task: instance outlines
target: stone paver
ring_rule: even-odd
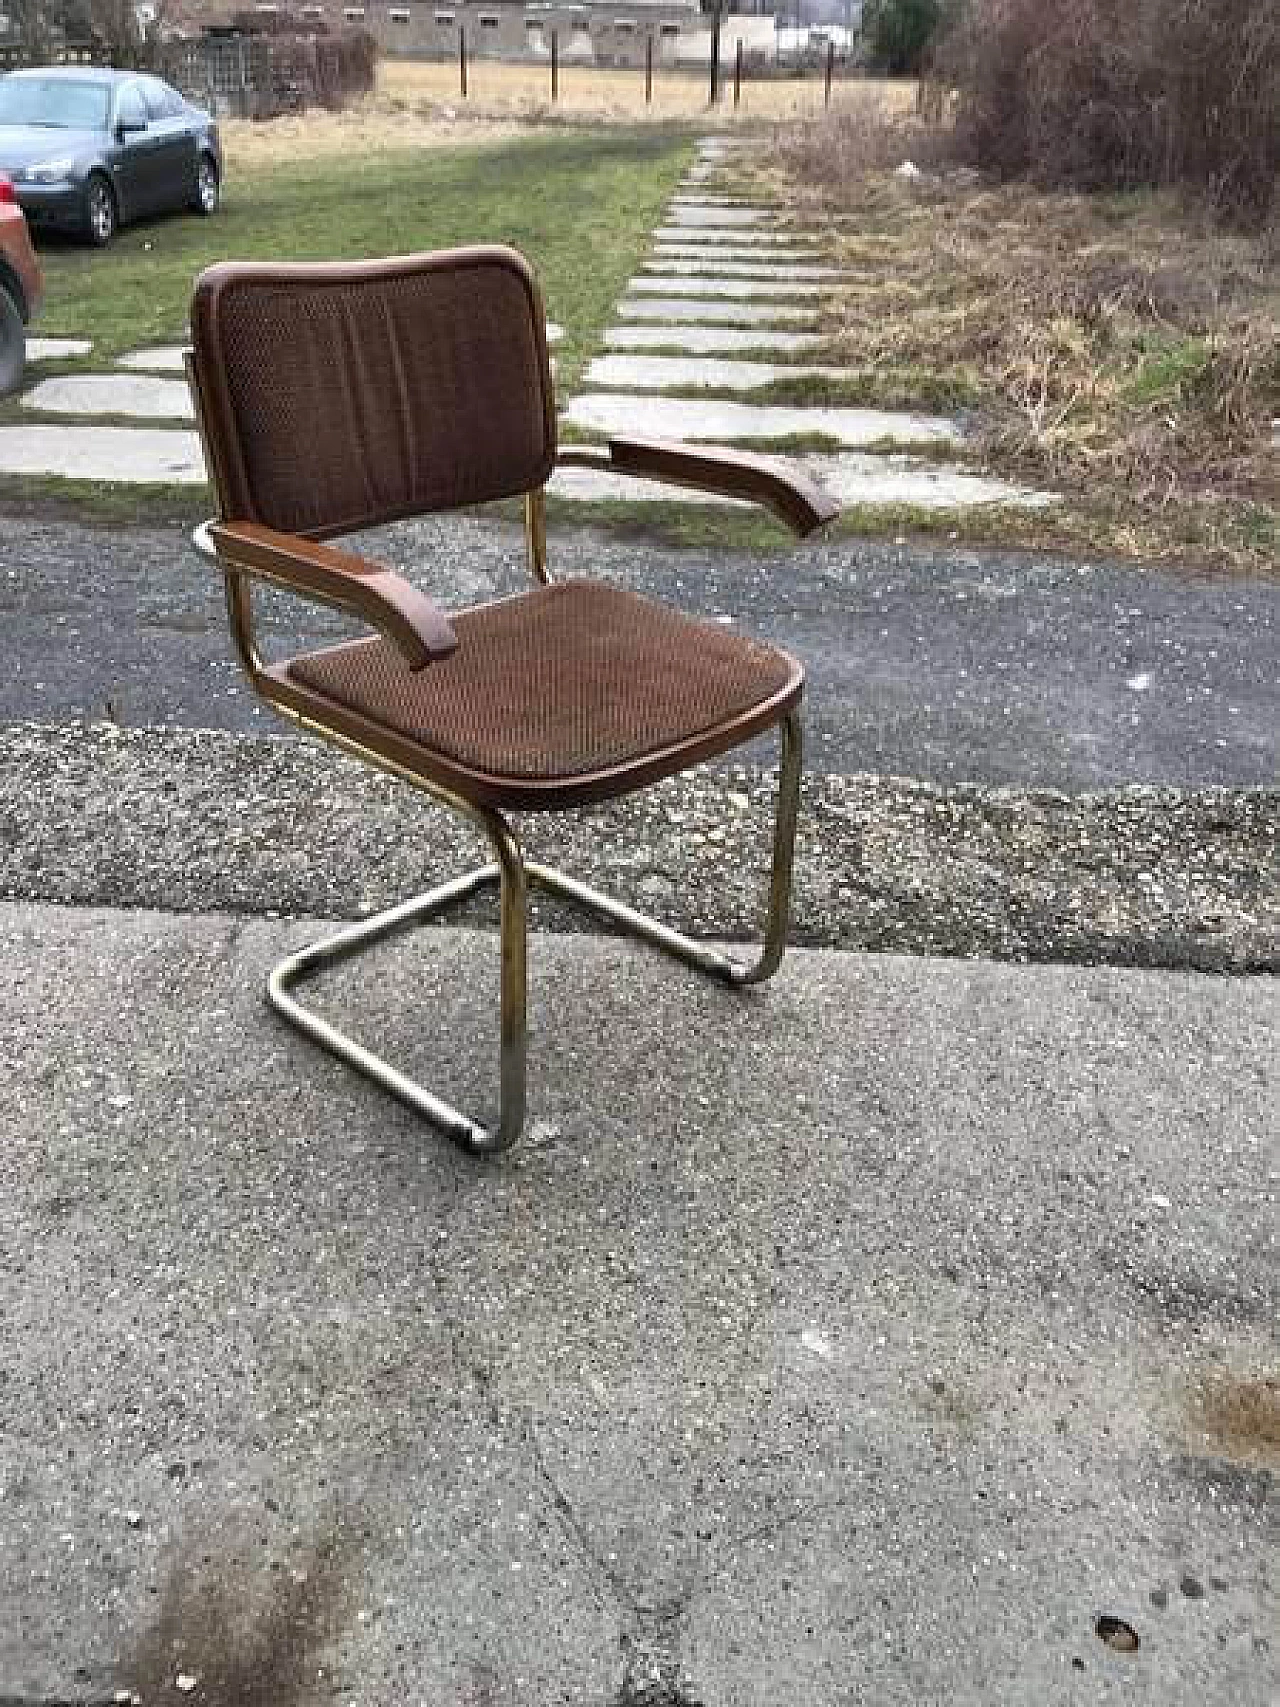
[[[167,345],[141,349],[124,354],[117,359],[116,366],[132,370],[147,372],[183,372],[186,345]]]
[[[929,510],[987,507],[1042,508],[1054,503],[1053,495],[949,467],[938,467],[915,458],[850,453],[830,455],[804,455],[778,461],[803,468],[845,506],[894,504]],[[678,488],[669,484],[592,470],[566,469],[555,474],[548,489],[556,497],[577,501],[681,502],[748,508],[753,507],[715,494]]]
[[[0,427],[0,473],[61,476],[66,478],[128,483],[149,482],[200,484],[207,478],[198,434],[180,429],[25,424]]]
[[[736,272],[742,264],[759,265],[805,264],[821,252],[810,248],[771,248],[766,256],[757,248],[745,248],[733,245],[695,245],[675,240],[657,239],[654,246],[654,259],[706,262],[732,263]]]
[[[726,262],[722,256],[669,257],[665,255],[642,263],[643,274],[698,278],[706,276],[725,278],[729,277],[767,281],[784,279],[804,281],[840,279],[844,280],[866,277],[837,267],[796,263]]]
[[[765,301],[791,297],[816,298],[827,293],[823,282],[799,279],[781,274],[772,280],[703,275],[681,277],[678,287],[682,295],[721,297],[732,299]],[[628,281],[627,292],[631,295],[669,295],[673,287],[669,278],[639,275]]]
[[[840,380],[848,377],[848,369],[836,366],[780,365],[763,361],[690,356],[678,357],[619,353],[596,358],[589,364],[584,376],[586,383],[613,389],[632,389],[648,392],[686,387],[738,391],[752,390],[779,380],[810,378]]]
[[[817,325],[818,309],[804,304],[747,302],[715,297],[697,297],[686,295],[662,297],[640,295],[621,298],[615,312],[622,319],[681,324],[716,324],[734,326],[783,326],[788,329]]]
[[[786,438],[804,434],[824,435],[842,445],[854,448],[881,441],[895,441],[901,444],[958,442],[961,432],[954,422],[940,417],[904,412],[851,408],[760,406],[724,400],[690,400],[605,392],[582,395],[569,401],[563,417],[578,427],[603,434],[633,433],[704,442]]]
[[[748,207],[772,214],[780,210],[773,207],[766,207],[762,204],[729,194],[719,194],[703,192],[693,193],[686,191],[672,197],[669,205],[674,208],[691,207]]]
[[[822,340],[815,334],[732,327],[636,325],[610,328],[603,334],[606,347],[619,350],[676,349],[692,355],[752,352],[801,352],[820,344]]]
[[[26,407],[43,412],[90,415],[119,415],[147,419],[193,419],[193,408],[186,382],[138,375],[105,374],[101,375],[76,375],[40,381],[22,400]]]
[[[810,247],[817,246],[818,239],[808,237],[802,232],[789,230],[784,232],[763,231],[752,228],[731,228],[721,225],[715,228],[686,226],[673,222],[657,228],[654,236],[659,240],[689,242],[694,239],[701,244],[714,245],[724,242],[765,248],[784,245]]]
[[[670,204],[669,218],[672,224],[682,227],[736,228],[760,225],[771,217],[770,211],[748,206],[735,206],[723,204],[707,205],[699,203],[675,201]]]
[[[64,337],[28,337],[26,341],[26,355],[29,362],[75,358],[89,354],[92,349],[92,342],[87,339]]]

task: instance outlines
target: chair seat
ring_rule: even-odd
[[[605,583],[568,580],[452,616],[458,643],[455,653],[415,673],[392,643],[382,638],[355,641],[271,667],[264,687],[277,702],[480,805],[511,809],[553,809],[617,796],[722,753],[776,724],[802,697],[803,667],[786,653]]]

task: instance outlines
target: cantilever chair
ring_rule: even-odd
[[[511,249],[480,247],[357,264],[219,264],[196,281],[188,370],[219,512],[208,530],[224,575],[233,640],[254,689],[283,717],[416,786],[482,828],[495,860],[283,960],[267,981],[270,1004],[299,1029],[477,1153],[507,1148],[522,1130],[525,1103],[527,894],[531,883],[580,904],[722,981],[741,986],[769,978],[783,957],[801,764],[802,666],[784,653],[599,581],[552,581],[547,567],[544,485],[558,463],[607,467],[764,502],[802,535],[835,515],[836,506],[808,482],[756,457],[615,439],[606,450],[558,449],[543,303],[528,264]],[[570,808],[627,794],[730,750],[775,726],[781,730],[781,766],[764,949],[749,965],[690,939],[563,874],[523,858],[507,814]],[[300,1004],[290,990],[305,974],[441,912],[487,885],[500,889],[500,1080],[497,1124],[480,1124]],[[403,578],[323,540],[390,520],[524,495],[531,589],[451,616]],[[251,583],[259,579],[357,614],[380,633],[279,662],[266,662],[254,637]]]

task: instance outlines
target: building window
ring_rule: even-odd
[[[343,15],[345,20],[350,21],[356,21],[365,18],[365,7],[348,6],[344,10]]]
[[[444,28],[449,28],[453,26],[454,22],[454,14],[449,12],[437,12],[434,16],[434,21],[437,27]]]
[[[661,23],[659,27],[659,32],[662,37],[675,37],[679,35],[680,26],[675,23]]]
[[[399,24],[407,24],[410,20],[410,13],[408,9],[398,8],[391,8],[388,14],[390,21]]]
[[[618,32],[627,33],[635,32],[637,26],[634,20],[615,19],[614,22],[614,27]]]
[[[489,14],[481,14],[478,21],[482,28],[489,29],[498,29],[500,22],[498,15]]]

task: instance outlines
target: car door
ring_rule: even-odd
[[[148,157],[149,168],[154,174],[154,206],[157,210],[185,207],[195,195],[197,156],[196,140],[181,97],[158,78],[143,76],[138,79],[149,118],[148,137],[151,147]]]
[[[148,115],[138,82],[134,79],[117,87],[112,118],[112,174],[116,190],[118,207],[123,218],[133,218],[151,211],[154,206],[155,188]]]

